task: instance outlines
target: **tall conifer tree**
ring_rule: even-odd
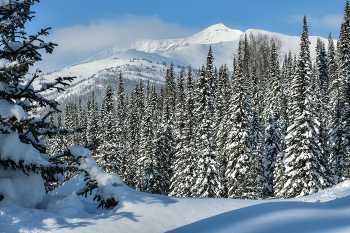
[[[233,79],[235,82],[233,93],[228,112],[228,120],[223,124],[227,124],[225,128],[227,131],[227,139],[225,143],[224,152],[228,156],[228,160],[226,173],[226,177],[228,184],[228,198],[256,198],[255,182],[256,182],[253,172],[249,169],[252,159],[252,141],[250,133],[251,126],[249,113],[250,109],[250,100],[245,85],[245,81],[242,70],[242,54],[238,53],[238,59]]]
[[[304,20],[303,31],[301,37],[300,52],[298,64],[298,69],[293,82],[293,101],[290,112],[293,117],[294,124],[288,128],[286,140],[287,145],[285,167],[286,184],[281,192],[278,196],[283,196],[287,198],[308,195],[330,186],[330,181],[325,173],[326,169],[321,163],[322,157],[316,128],[317,124],[316,120],[319,114],[315,111],[315,105],[312,99],[312,81],[310,76],[311,70],[311,61],[309,49],[309,43],[308,30],[306,16],[304,16]]]
[[[218,165],[219,155],[217,149],[216,138],[213,126],[214,126],[214,115],[215,93],[216,80],[213,71],[213,57],[211,48],[210,46],[207,58],[207,63],[206,67],[202,66],[201,75],[197,85],[197,103],[196,116],[198,120],[197,138],[198,152],[198,166],[196,170],[197,176],[197,180],[193,190],[196,196],[203,197],[214,197],[218,196],[221,185],[221,180],[219,176],[219,163]]]

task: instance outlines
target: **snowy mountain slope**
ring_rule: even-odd
[[[222,24],[216,24],[196,34],[186,38],[173,39],[161,40],[150,40],[144,39],[140,40],[136,40],[122,47],[118,46],[111,48],[101,52],[90,58],[84,61],[89,62],[100,59],[108,57],[116,53],[127,50],[132,49],[149,53],[157,53],[173,51],[193,45],[202,44],[214,44],[229,41],[233,41],[239,39],[243,32],[236,30],[231,29]]]
[[[149,53],[155,53],[166,57],[172,60],[176,59],[186,64],[191,64],[195,67],[201,66],[206,61],[203,58],[203,53],[205,58],[208,51],[209,45],[212,45],[214,54],[215,53],[214,47],[218,47],[217,56],[214,55],[215,58],[224,62],[217,62],[218,65],[225,63],[229,64],[233,60],[232,55],[237,49],[239,40],[242,39],[245,34],[249,35],[251,34],[256,35],[260,34],[279,38],[282,43],[282,53],[287,53],[290,51],[294,54],[299,54],[300,36],[290,36],[274,32],[269,32],[264,30],[250,29],[245,32],[244,33],[238,30],[229,29],[224,24],[216,24],[190,37],[178,39],[160,40],[137,40],[123,47],[113,47],[103,51],[85,60],[84,62],[90,62],[109,57],[124,51],[132,49]],[[316,54],[315,49],[318,36],[310,36],[310,47],[311,57],[315,58]],[[323,42],[328,45],[327,39],[322,38]]]
[[[69,232],[131,232],[233,232],[238,233],[242,232],[257,233],[283,232],[288,233],[335,232],[350,233],[350,181],[345,181],[331,188],[306,197],[291,199],[253,200],[216,199],[208,198],[183,198],[154,195],[136,191],[122,184],[119,189],[121,203],[111,211],[105,210],[96,210],[97,203],[93,202],[90,198],[77,197],[74,191],[80,188],[84,183],[82,179],[74,178],[56,190],[54,196],[48,194],[41,205],[34,209],[17,206],[6,206],[0,207],[0,232],[58,232],[62,233]]]
[[[35,84],[37,88],[43,83],[51,82],[56,78],[60,76],[78,76],[66,93],[52,95],[53,98],[58,98],[62,100],[69,96],[74,99],[73,95],[83,95],[95,88],[99,88],[98,92],[103,94],[106,87],[105,83],[113,85],[111,82],[102,82],[101,79],[107,80],[117,76],[120,70],[122,71],[124,79],[131,80],[126,88],[129,93],[139,79],[148,80],[152,80],[159,84],[163,82],[167,67],[173,62],[176,67],[181,67],[175,70],[178,76],[181,69],[191,65],[193,69],[199,69],[206,61],[206,57],[211,44],[214,57],[214,65],[218,67],[222,64],[227,64],[230,70],[232,70],[233,59],[237,51],[239,41],[245,34],[262,35],[267,35],[270,37],[276,37],[280,39],[282,46],[280,54],[280,65],[285,54],[290,51],[294,54],[298,54],[299,50],[300,37],[296,36],[290,36],[262,30],[250,29],[243,33],[237,30],[233,30],[228,28],[222,24],[217,24],[187,38],[164,40],[137,40],[122,48],[118,47],[114,47],[106,50],[80,63],[75,64],[59,71],[44,75]],[[310,35],[310,51],[313,58],[317,55],[315,51],[317,37]],[[328,43],[326,39],[323,39],[326,45]]]
[[[131,92],[135,85],[139,80],[143,80],[145,84],[149,80],[156,84],[160,85],[163,83],[167,67],[171,64],[172,60],[176,66],[181,66],[181,68],[175,67],[175,71],[178,75],[184,64],[157,54],[153,54],[134,50],[128,50],[128,51],[117,53],[112,56],[99,60],[73,65],[56,72],[50,73],[42,76],[38,81],[34,83],[35,88],[39,89],[42,84],[52,82],[58,77],[75,76],[77,77],[63,93],[58,93],[55,91],[50,91],[46,93],[51,97],[49,98],[54,98],[63,103],[68,98],[74,98],[78,96],[90,95],[92,89],[98,94],[104,93],[107,85],[111,84],[114,88],[120,72],[121,70],[125,83],[125,88],[126,92]]]

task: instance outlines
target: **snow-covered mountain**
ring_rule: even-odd
[[[181,49],[193,45],[198,45],[207,44],[205,45],[215,44],[223,42],[234,41],[240,38],[243,32],[236,30],[231,29],[222,24],[216,24],[196,34],[186,38],[171,39],[161,40],[149,40],[145,39],[132,41],[132,42],[122,47],[118,46],[113,47],[101,52],[90,58],[84,61],[89,62],[97,60],[111,56],[116,53],[126,51],[132,49],[149,53],[161,53],[168,52]]]
[[[191,64],[193,69],[199,69],[206,61],[206,57],[211,44],[214,58],[214,64],[218,67],[222,64],[226,63],[231,71],[234,55],[237,51],[239,41],[245,34],[262,35],[279,38],[281,45],[280,58],[290,51],[294,54],[298,54],[299,50],[300,37],[296,36],[290,36],[278,33],[261,30],[250,29],[245,32],[228,28],[222,24],[216,24],[192,36],[185,38],[162,40],[136,40],[124,46],[116,46],[103,51],[81,62],[65,68],[59,71],[43,75],[36,84],[38,86],[43,83],[51,82],[56,78],[60,76],[76,76],[78,77],[70,88],[63,94],[56,94],[51,97],[63,100],[69,96],[74,99],[73,96],[84,95],[94,89],[98,89],[96,93],[103,93],[107,84],[114,84],[111,80],[115,80],[120,71],[122,71],[123,76],[127,81],[126,90],[130,91],[138,80],[151,80],[160,84],[163,82],[167,67],[173,62],[175,66],[175,72],[178,73],[184,68]],[[311,55],[313,58],[317,55],[315,51],[317,36],[310,36],[310,47]],[[323,39],[326,45],[328,43],[326,39]]]

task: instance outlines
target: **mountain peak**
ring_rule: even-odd
[[[192,45],[205,44],[215,44],[225,42],[234,41],[240,38],[243,33],[239,30],[234,30],[227,27],[224,24],[220,23],[211,26],[193,35],[186,38],[171,39],[161,40],[150,40],[144,39],[140,40],[136,40],[132,42],[127,46],[123,48],[113,47],[102,52],[84,61],[86,62],[104,58],[112,55],[119,51],[124,51],[132,49],[149,53],[159,53],[172,51],[181,49]]]
[[[205,31],[209,31],[210,29],[210,31],[225,30],[231,30],[223,24],[221,23],[217,24],[211,26],[206,29],[205,30]]]
[[[211,44],[230,41],[233,41],[237,39],[244,33],[238,30],[234,30],[227,27],[224,24],[220,23],[211,26],[204,30],[190,37],[196,44]]]

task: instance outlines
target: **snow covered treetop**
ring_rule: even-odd
[[[5,7],[3,8],[10,9],[11,7],[12,4],[13,6],[17,4],[18,3],[30,2],[28,1],[30,0],[0,0],[0,7]]]

